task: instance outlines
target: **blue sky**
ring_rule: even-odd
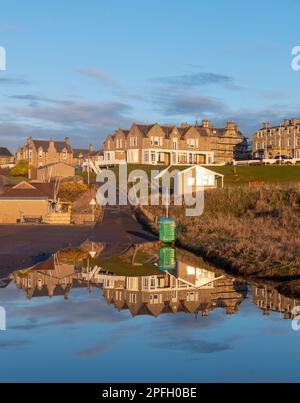
[[[0,24],[0,46],[5,47],[7,54],[7,71],[0,71],[0,145],[7,146],[14,150],[30,136],[41,138],[70,136],[74,145],[87,145],[91,142],[100,147],[104,136],[119,127],[130,127],[132,122],[154,122],[178,124],[184,121],[192,123],[205,117],[217,125],[223,125],[227,120],[235,119],[245,134],[251,135],[266,119],[276,123],[285,117],[300,116],[299,88],[300,72],[291,70],[292,48],[300,43],[299,20],[300,0],[273,1],[269,0],[245,2],[230,0],[166,0],[162,1],[114,0],[60,1],[12,0],[1,5]]]

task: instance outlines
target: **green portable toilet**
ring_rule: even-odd
[[[175,242],[176,238],[176,220],[171,218],[160,218],[159,223],[159,240],[164,243],[170,243]]]
[[[160,249],[159,254],[159,269],[162,271],[171,270],[175,270],[176,268],[176,249],[171,247],[172,246],[165,246]]]

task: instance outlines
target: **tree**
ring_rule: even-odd
[[[28,177],[28,172],[31,167],[27,161],[21,161],[13,167],[10,171],[10,175],[13,176],[21,176]]]

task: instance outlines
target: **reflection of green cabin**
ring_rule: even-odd
[[[160,270],[164,271],[165,270],[175,270],[176,268],[176,249],[171,247],[172,246],[165,246],[160,249],[159,254],[159,266]]]

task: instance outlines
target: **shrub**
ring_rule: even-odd
[[[67,183],[62,183],[59,190],[58,196],[62,201],[69,202],[74,202],[80,195],[89,190],[88,186],[87,185],[82,183],[66,182]]]
[[[19,176],[28,177],[28,172],[31,167],[27,161],[21,161],[13,167],[10,171],[10,175],[13,176]]]

